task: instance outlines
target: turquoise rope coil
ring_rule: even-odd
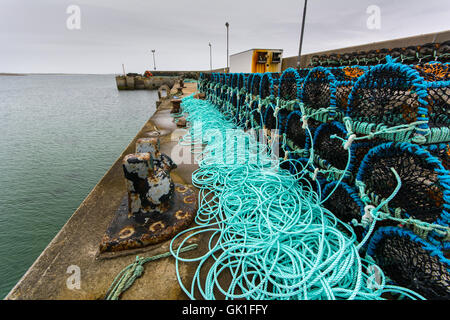
[[[193,183],[199,190],[199,208],[196,220],[197,226],[182,232],[171,243],[171,252],[176,259],[177,276],[181,287],[189,298],[219,299],[382,299],[382,293],[397,292],[414,299],[423,297],[409,290],[393,286],[387,288],[382,271],[380,282],[375,282],[373,272],[366,271],[379,269],[372,261],[360,257],[352,228],[338,219],[321,205],[324,200],[311,189],[299,182],[310,172],[303,170],[294,175],[279,166],[292,160],[288,159],[279,163],[279,159],[273,159],[270,149],[247,132],[239,129],[219,111],[216,106],[207,101],[197,100],[191,96],[183,99],[182,105],[183,111],[188,113],[187,119],[192,125],[188,133],[180,143],[195,146],[206,142],[206,148],[192,148],[199,162],[199,169],[194,172],[192,178]],[[180,252],[190,239],[201,235],[208,240],[208,251],[197,258],[186,259],[180,256]],[[179,274],[180,262],[197,263],[191,284],[185,285]],[[178,238],[183,238],[179,247],[174,250],[173,245]],[[225,274],[231,276],[230,281],[224,283],[221,277]],[[245,141],[243,149],[236,146],[236,141]],[[343,227],[349,234],[341,232]],[[236,147],[230,152],[230,146]]]

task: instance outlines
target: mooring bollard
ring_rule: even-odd
[[[124,250],[140,248],[149,245],[159,243],[171,238],[191,224],[194,218],[197,208],[197,198],[194,190],[188,186],[174,183],[170,175],[171,170],[177,167],[170,157],[160,152],[160,133],[156,131],[146,132],[147,137],[138,139],[136,143],[136,153],[127,155],[123,158],[123,170],[126,183],[127,194],[117,211],[115,217],[108,228],[100,244],[100,253],[115,252]]]
[[[172,99],[171,101],[172,105],[172,109],[170,113],[180,113],[181,105],[182,100],[180,99]]]

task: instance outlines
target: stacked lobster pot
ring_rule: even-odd
[[[379,49],[368,51],[354,52],[342,54],[320,55],[316,55],[311,58],[310,66],[314,67],[318,66],[329,67],[350,66],[355,65],[365,66],[382,64],[387,62],[386,58],[388,55],[400,62],[404,64],[411,64],[415,65],[433,61],[439,61],[443,63],[450,62],[450,41],[446,41],[441,43],[429,43],[418,46],[412,46],[401,48]]]
[[[280,150],[281,166],[295,174],[305,171],[299,183],[319,194],[325,208],[352,227],[363,252],[380,266],[391,282],[412,289],[430,299],[450,299],[450,87],[449,42],[417,47],[387,49],[364,53],[316,57],[312,68],[286,70],[282,73],[246,74],[228,74],[221,85],[219,74],[201,75],[199,89],[205,92],[208,100],[233,116],[237,125],[245,129],[263,129],[270,142],[277,135]],[[217,90],[221,86],[229,86],[223,97],[223,91]]]

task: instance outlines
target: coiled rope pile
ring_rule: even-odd
[[[372,260],[361,258],[359,250],[368,238],[369,234],[357,245],[353,229],[339,220],[321,205],[325,200],[312,189],[305,177],[308,172],[303,170],[294,175],[281,168],[271,155],[270,150],[266,153],[267,144],[259,143],[250,133],[236,128],[231,119],[231,115],[222,113],[208,101],[195,99],[190,96],[182,100],[183,111],[188,113],[187,119],[191,124],[190,131],[180,143],[191,146],[199,162],[199,169],[192,174],[192,182],[200,191],[200,202],[196,220],[197,226],[180,233],[171,242],[171,253],[176,259],[177,277],[183,291],[192,299],[381,299],[383,293],[394,293],[414,299],[423,297],[406,288],[386,285],[384,274]],[[191,238],[201,234],[209,239],[207,253],[195,258],[183,258],[181,254]],[[197,269],[189,286],[184,284],[179,272],[180,262],[198,263]],[[178,248],[174,249],[175,239],[184,238]],[[239,141],[244,141],[245,148],[236,147]]]

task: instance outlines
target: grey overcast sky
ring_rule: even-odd
[[[153,69],[151,49],[156,49],[156,66],[158,70],[209,70],[209,41],[213,47],[213,68],[226,66],[226,21],[230,22],[230,54],[253,48],[283,48],[285,57],[296,55],[298,50],[303,0],[173,0],[169,1],[141,0],[0,0],[0,72],[39,73],[121,73],[124,62],[127,72],[141,72]],[[303,51],[307,53],[408,36],[441,31],[450,30],[450,0],[310,0],[308,4]],[[366,23],[369,16],[366,12],[368,5],[378,5],[381,10],[381,28],[377,30],[368,30]],[[70,15],[66,11],[70,5],[78,5],[81,11],[79,31],[67,29],[66,22]]]

